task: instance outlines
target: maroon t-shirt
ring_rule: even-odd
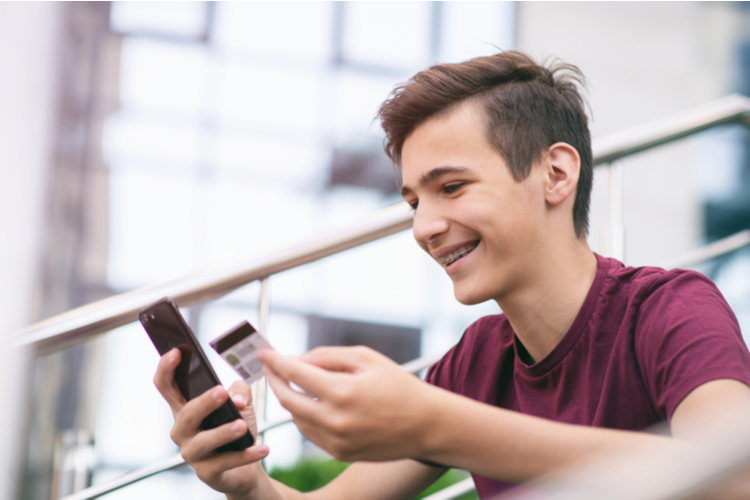
[[[742,338],[737,320],[715,285],[703,275],[691,271],[625,267],[618,261],[598,256],[598,270],[591,288],[571,328],[548,356],[531,366],[523,363],[524,351],[504,314],[481,318],[467,329],[459,343],[429,370],[426,379],[430,383],[481,402],[560,422],[618,429],[640,430],[658,422],[670,420],[675,409],[685,396],[700,385],[715,379],[735,379],[750,385],[750,354]],[[481,499],[511,488],[511,484],[473,475]]]

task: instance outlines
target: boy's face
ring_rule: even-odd
[[[545,209],[543,169],[535,166],[529,176],[519,184],[514,180],[501,155],[487,142],[485,119],[481,110],[471,103],[464,103],[446,116],[431,119],[419,126],[406,140],[402,149],[403,185],[402,195],[415,208],[413,234],[419,245],[441,265],[453,281],[455,297],[464,304],[475,304],[491,299],[500,300],[512,291],[522,292],[526,280],[534,270],[535,255],[543,242],[542,221]]]

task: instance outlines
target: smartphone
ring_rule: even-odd
[[[217,386],[220,382],[206,356],[179,310],[175,302],[170,298],[164,298],[139,311],[139,319],[161,356],[177,346],[181,353],[181,360],[175,371],[174,379],[182,394],[188,401]],[[229,398],[223,405],[205,418],[200,426],[205,430],[211,429],[243,417]],[[254,441],[252,434],[248,431],[246,435],[216,449],[218,453],[229,451],[241,451],[253,445]]]

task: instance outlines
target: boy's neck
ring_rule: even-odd
[[[530,279],[523,286],[497,301],[510,322],[516,335],[534,362],[538,362],[549,354],[559,343],[569,330],[584,302],[596,276],[598,265],[597,258],[583,238],[563,249],[558,247],[548,255],[537,257]]]

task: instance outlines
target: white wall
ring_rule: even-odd
[[[8,411],[20,406],[19,378],[23,360],[9,346],[12,334],[32,321],[34,293],[37,275],[38,256],[45,211],[45,180],[52,161],[53,130],[56,114],[56,83],[58,63],[57,50],[61,20],[61,5],[49,2],[34,3],[2,2],[0,8],[0,399],[3,409],[0,424],[0,498],[12,498],[12,488],[22,464],[16,457],[20,449],[15,439],[19,434],[18,412]]]

